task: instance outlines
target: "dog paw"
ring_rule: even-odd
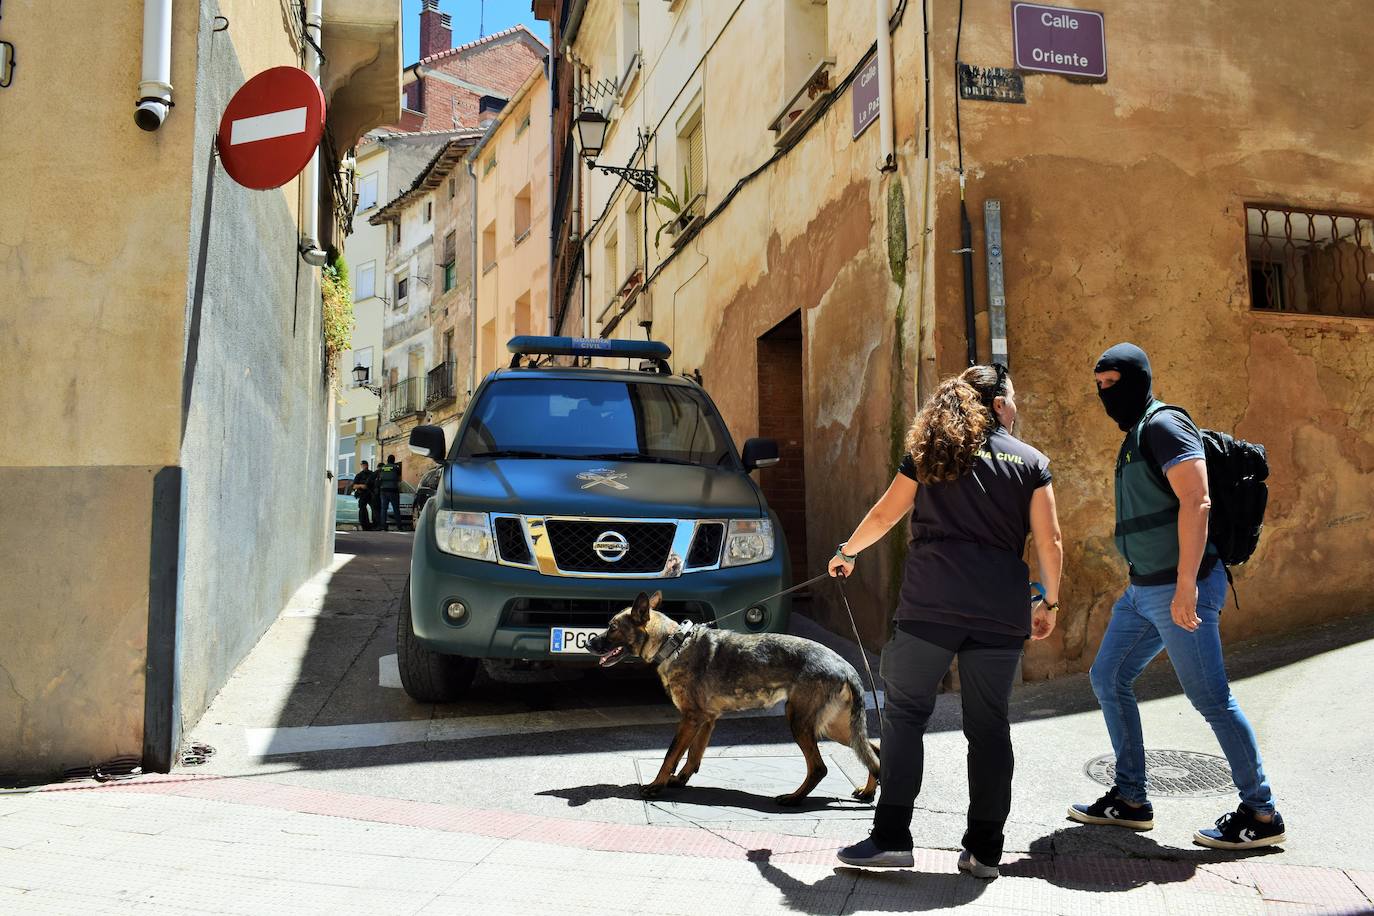
[[[667,783],[668,787],[683,787],[687,784],[692,774],[685,774],[679,773],[670,777]]]
[[[875,791],[866,791],[863,787],[852,791],[852,797],[862,802],[869,803],[873,801],[876,795]]]
[[[775,801],[778,805],[786,807],[793,807],[798,805],[804,796],[800,796],[795,794],[790,793],[775,797]]]
[[[641,797],[646,799],[658,797],[664,787],[662,784],[650,783],[640,787],[640,793]]]

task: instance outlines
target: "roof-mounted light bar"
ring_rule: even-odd
[[[517,368],[522,357],[543,355],[637,359],[652,361],[662,373],[671,373],[667,361],[672,351],[668,345],[659,341],[639,341],[616,339],[521,335],[511,338],[507,345],[508,351],[513,354],[510,367]]]

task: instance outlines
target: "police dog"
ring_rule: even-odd
[[[808,765],[805,779],[795,791],[775,798],[780,805],[797,805],[828,773],[818,749],[817,738],[826,737],[851,747],[870,773],[866,785],[852,794],[861,801],[873,801],[880,767],[876,748],[867,738],[863,687],[854,668],[833,650],[811,640],[783,634],[743,634],[700,626],[684,628],[657,610],[663,595],[640,593],[631,606],[614,615],[606,631],[588,641],[588,647],[600,657],[600,665],[607,668],[632,655],[654,665],[664,688],[683,717],[656,778],[640,790],[645,797],[657,796],[667,786],[683,786],[699,769],[717,719],[727,711],[766,708],[786,698],[786,719]],[[687,757],[680,770],[673,773],[685,753]]]

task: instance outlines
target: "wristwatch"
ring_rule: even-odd
[[[854,563],[857,559],[858,554],[850,555],[845,553],[843,548],[846,546],[846,543],[842,543],[836,547],[835,556],[850,564]]]

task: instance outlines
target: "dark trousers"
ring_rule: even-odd
[[[361,492],[356,495],[358,506],[359,527],[363,529],[368,529],[372,527],[371,509],[372,503],[371,495]]]
[[[388,509],[394,510],[397,530],[402,528],[402,520],[400,504],[400,493],[396,490],[381,490],[380,495],[380,510],[376,525],[384,531],[387,526]]]
[[[943,678],[956,654],[959,658],[963,727],[968,744],[967,760],[970,804],[963,844],[981,863],[995,866],[1001,859],[1004,840],[1003,829],[1009,814],[1014,761],[1009,728],[1008,705],[1021,647],[966,646],[955,652],[898,630],[883,650],[880,669],[886,689],[881,750],[881,792],[875,818],[874,841],[888,849],[911,848],[910,822],[914,803],[921,789],[924,760],[923,738]]]

